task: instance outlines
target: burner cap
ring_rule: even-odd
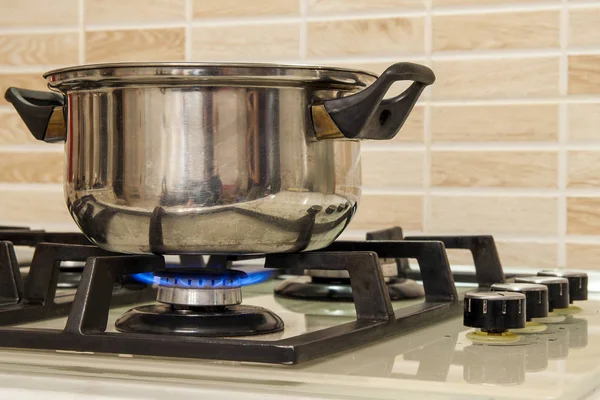
[[[163,304],[149,305],[134,308],[128,311],[116,321],[115,326],[118,331],[122,332],[211,337],[243,336],[270,333],[283,330],[284,324],[280,317],[268,310],[260,307],[241,305],[226,307],[191,308],[179,309]]]

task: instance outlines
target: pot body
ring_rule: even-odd
[[[356,140],[315,140],[308,108],[312,103],[353,93],[346,88],[342,90],[329,87],[228,85],[218,86],[139,85],[74,89],[66,90],[67,100],[66,114],[67,128],[65,175],[65,194],[70,213],[82,231],[100,247],[114,252],[175,254],[190,253],[267,253],[311,250],[327,246],[344,230],[354,214],[361,192],[360,145]]]

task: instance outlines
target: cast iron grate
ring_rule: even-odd
[[[65,291],[59,296],[57,292],[62,261],[86,261],[89,257],[114,255],[95,246],[82,244],[90,244],[84,235],[76,233],[50,233],[43,231],[36,231],[25,228],[0,226],[0,326],[19,324],[64,316],[70,312],[74,297],[73,291]],[[132,280],[128,276],[117,277],[112,287],[112,306],[131,304],[152,300],[156,297],[156,290],[150,286],[141,284]],[[30,264],[27,279],[23,280],[20,267],[13,246],[35,246],[35,252]],[[47,241],[61,243],[43,243]]]
[[[109,255],[95,247],[78,245],[38,244],[36,252],[52,254],[55,259],[77,251],[87,262],[64,330],[0,327],[0,346],[4,347],[180,357],[285,364],[297,364],[335,353],[410,330],[460,314],[462,310],[443,242],[437,241],[375,241],[363,242],[338,242],[324,250],[311,252],[267,255],[265,262],[265,268],[275,268],[348,270],[353,292],[357,319],[351,322],[279,340],[192,337],[106,332],[109,309],[114,304],[113,285],[115,280],[126,275],[165,269],[164,258],[159,256],[137,256]],[[413,258],[417,260],[426,295],[424,302],[394,310],[387,291],[379,262],[379,258]],[[36,280],[29,292],[25,289],[25,298],[39,302],[49,298],[48,282],[54,279]],[[14,285],[0,285],[0,297],[9,297],[19,290],[16,279]],[[56,267],[40,268],[40,273],[53,278]],[[487,275],[478,270],[477,275],[481,283],[485,283]],[[10,275],[3,263],[1,273]],[[11,245],[4,242],[3,246],[10,252]]]

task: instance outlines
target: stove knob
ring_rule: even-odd
[[[520,283],[524,283],[541,284],[547,286],[548,290],[549,304],[549,311],[553,311],[555,309],[569,308],[569,283],[566,278],[539,276],[525,276],[515,278],[515,282]]]
[[[547,317],[549,309],[548,296],[548,290],[545,285],[524,283],[498,283],[491,286],[491,291],[498,291],[515,292],[524,294],[526,298],[526,319],[529,321],[534,318],[540,318]]]
[[[569,282],[569,300],[571,304],[574,301],[583,301],[588,299],[588,273],[572,271],[563,271],[545,270],[538,273],[538,276],[546,276],[566,278]]]
[[[464,326],[479,328],[484,332],[493,333],[500,333],[505,332],[510,329],[524,328],[526,323],[525,306],[525,295],[521,293],[509,292],[501,292],[492,291],[488,292],[472,292],[465,294],[464,303]]]

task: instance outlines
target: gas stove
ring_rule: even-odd
[[[600,348],[600,304],[593,293],[584,301],[583,284],[551,287],[548,279],[572,281],[583,275],[563,273],[547,278],[526,278],[504,274],[492,236],[403,237],[400,228],[371,233],[364,241],[339,241],[320,251],[259,256],[183,256],[176,258],[156,256],[128,256],[101,251],[79,234],[59,234],[10,228],[0,232],[0,386],[22,390],[43,387],[45,399],[52,393],[91,391],[111,397],[131,398],[143,391],[186,398],[212,394],[224,398],[395,398],[405,396],[436,398],[509,398],[581,398],[595,390],[600,370],[597,364]],[[509,302],[531,297],[535,286],[543,286],[558,306],[543,318],[543,307],[531,308],[544,329],[528,333],[532,323],[519,314],[526,304]],[[473,274],[452,272],[446,254],[447,247],[471,250],[475,266]],[[466,317],[486,300],[486,314],[496,312],[502,326],[489,327],[481,315]],[[13,246],[34,246],[32,262],[18,262]],[[563,303],[573,287],[575,304]],[[510,340],[494,340],[510,330]],[[35,384],[20,386],[17,376]],[[419,268],[409,265],[408,259],[416,259]],[[493,294],[515,292],[514,297]],[[511,281],[530,279],[515,286]]]

